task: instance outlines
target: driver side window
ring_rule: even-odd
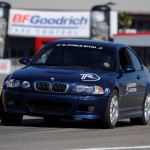
[[[127,48],[122,48],[119,50],[119,54],[120,66],[122,70],[125,70],[125,67],[128,65],[132,65],[132,62],[128,53],[126,49]]]

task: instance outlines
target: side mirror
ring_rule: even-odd
[[[130,72],[135,72],[135,68],[133,66],[129,65],[128,64],[125,68],[125,72],[129,73]]]
[[[22,64],[27,65],[30,61],[31,60],[27,57],[24,57],[20,59],[19,58],[19,62]]]

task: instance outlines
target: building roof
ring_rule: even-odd
[[[131,46],[135,46],[146,47],[150,47],[150,41],[149,43],[150,39],[150,32],[140,32],[142,33],[127,34],[126,33],[114,35],[114,42],[117,42],[127,44]],[[142,40],[143,39],[145,40]]]
[[[112,10],[121,11],[126,11],[132,13],[138,13],[149,14],[150,12],[150,0],[112,0],[111,1],[107,0],[69,0],[1,0],[4,2],[8,2],[12,7],[13,8],[31,9],[42,10],[85,10],[89,11],[94,5],[102,5],[110,2],[115,4],[111,5]]]

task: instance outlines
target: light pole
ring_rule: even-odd
[[[8,45],[9,41],[7,33],[8,29],[8,25],[9,11],[11,7],[12,6],[8,3],[4,2],[0,2],[0,8],[3,15],[2,17],[5,19],[6,25],[5,29],[6,31],[5,30],[4,41],[4,50],[3,54],[4,52],[3,57],[6,57],[8,55],[9,43]]]
[[[97,5],[92,7],[91,12],[91,37],[92,39],[101,40],[108,40],[106,41],[110,40],[110,13],[111,9],[109,5],[111,5],[114,3],[106,3],[108,4],[101,5]]]

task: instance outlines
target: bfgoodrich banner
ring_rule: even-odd
[[[89,38],[90,36],[90,12],[80,11],[38,11],[28,10],[12,9],[11,8],[9,17],[8,34],[11,35],[17,36],[34,37],[64,37],[83,38]]]

